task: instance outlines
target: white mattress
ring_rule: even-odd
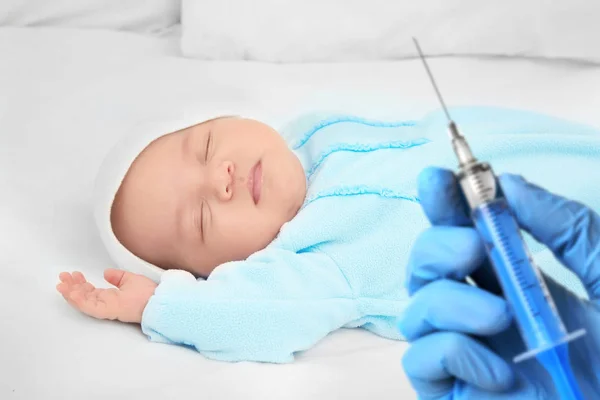
[[[438,105],[419,61],[353,64],[270,65],[254,63],[210,63],[180,58],[176,38],[147,38],[131,34],[90,31],[4,28],[0,30],[0,309],[2,324],[0,331],[0,399],[133,399],[193,398],[212,399],[415,399],[400,365],[405,343],[385,340],[358,330],[336,332],[290,365],[232,364],[209,361],[189,349],[149,343],[138,327],[90,319],[70,309],[54,289],[59,271],[79,269],[95,282],[101,282],[103,268],[111,265],[94,228],[90,207],[91,183],[98,166],[108,147],[134,123],[161,110],[229,104],[275,124],[307,108],[357,112],[372,116],[412,117]],[[581,65],[508,59],[435,59],[430,62],[448,103],[499,105],[538,110],[600,126],[600,68]]]

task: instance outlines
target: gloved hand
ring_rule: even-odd
[[[424,232],[414,244],[409,263],[407,286],[412,297],[410,304],[401,317],[398,328],[411,344],[403,358],[403,368],[420,399],[496,399],[517,400],[558,399],[549,376],[535,358],[516,364],[512,362],[514,356],[522,353],[525,349],[488,260],[482,243],[468,218],[467,207],[451,171],[429,167],[419,176],[419,194],[424,211],[433,226]],[[585,399],[600,399],[600,216],[583,205],[552,194],[513,175],[500,176],[500,183],[520,226],[552,251],[559,261],[576,273],[586,287],[590,300],[581,299],[550,279],[546,281],[568,332],[583,328],[587,331],[586,335],[570,343],[569,349],[572,367]],[[463,279],[470,275],[479,287],[469,286]]]

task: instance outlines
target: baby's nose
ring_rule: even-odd
[[[231,199],[233,192],[233,184],[234,178],[235,168],[233,163],[229,161],[225,161],[219,165],[215,172],[214,182],[214,186],[216,193],[217,198],[223,201]]]

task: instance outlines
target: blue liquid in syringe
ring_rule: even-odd
[[[569,360],[567,342],[584,334],[583,330],[568,334],[562,322],[540,272],[533,263],[516,221],[503,197],[496,197],[496,199],[476,207],[471,214],[476,228],[482,238],[500,284],[514,314],[519,329],[528,351],[514,358],[516,362],[535,356],[552,376],[556,388],[562,399],[584,399],[568,364]]]
[[[521,325],[522,336],[529,350],[539,349],[550,346],[562,340],[567,334],[541,275],[533,264],[517,224],[504,198],[498,198],[475,208],[472,215],[475,226],[483,240],[500,282],[505,296],[512,306],[517,320]]]

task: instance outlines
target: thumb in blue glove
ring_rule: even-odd
[[[412,344],[403,357],[404,370],[421,399],[512,399],[517,400],[558,398],[549,375],[534,358],[515,365],[512,357],[525,351],[524,347],[485,252],[484,246],[470,222],[466,205],[451,171],[429,167],[419,176],[419,193],[424,211],[433,226],[424,232],[414,244],[409,262],[407,284],[412,300],[400,319],[399,330]],[[570,344],[571,365],[586,399],[600,398],[600,237],[600,216],[583,205],[550,193],[514,175],[500,176],[500,183],[520,226],[552,251],[557,258],[581,279],[589,295],[590,301],[579,298],[557,282],[545,278],[568,332],[584,328],[588,334]],[[464,283],[468,275],[479,285],[474,287]]]

